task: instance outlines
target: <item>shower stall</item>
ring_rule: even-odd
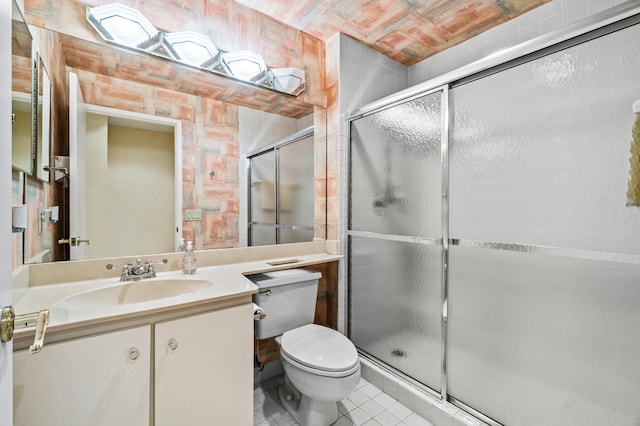
[[[615,22],[581,34],[567,33],[540,49],[527,48],[522,52],[508,52],[508,61],[450,74],[359,110],[349,117],[348,334],[362,354],[435,396],[440,397],[494,425],[601,425],[632,426],[640,423],[640,209],[626,206],[631,131],[635,117],[631,107],[640,97],[640,56],[636,47],[640,34],[639,16],[631,13]]]

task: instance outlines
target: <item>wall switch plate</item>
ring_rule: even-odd
[[[201,221],[202,219],[202,214],[200,209],[196,209],[198,210],[186,210],[185,213],[185,220],[188,221]]]

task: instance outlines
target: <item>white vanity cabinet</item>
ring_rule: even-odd
[[[31,355],[26,349],[14,352],[14,426],[115,426],[213,425],[230,426],[252,426],[253,419],[253,311],[251,302],[217,309],[174,312],[143,320],[136,327],[97,335],[47,344],[39,354]]]
[[[57,343],[47,344],[40,353],[33,355],[27,350],[15,351],[14,356],[14,426],[32,426],[37,425],[58,426],[81,425],[103,426],[124,425],[149,425],[150,409],[150,381],[151,361],[150,326],[135,328]]]
[[[183,425],[202,426],[216,425],[233,426],[251,426],[253,422],[253,331],[252,306],[251,303],[155,324],[155,426]]]

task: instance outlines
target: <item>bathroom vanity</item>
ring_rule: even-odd
[[[148,425],[205,424],[250,425],[252,421],[253,360],[252,355],[252,304],[238,300],[241,304],[190,316],[63,341],[48,345],[37,355],[31,355],[28,350],[17,351],[14,356],[14,425],[48,424],[53,425]]]
[[[179,264],[179,255],[169,255],[168,272],[158,272],[157,277],[133,282],[133,287],[124,290],[129,283],[119,283],[118,276],[94,277],[78,268],[106,271],[100,261],[77,262],[74,275],[82,279],[75,281],[70,279],[43,284],[41,272],[37,267],[30,271],[30,286],[17,298],[16,309],[22,312],[48,307],[52,312],[42,351],[32,355],[27,348],[33,339],[33,331],[17,331],[15,336],[14,371],[14,425],[157,425],[251,425],[253,421],[253,316],[252,294],[258,289],[245,275],[272,270],[306,266],[338,260],[339,256],[322,253],[298,254],[292,264],[285,259],[247,261],[246,252],[251,257],[261,256],[247,249],[235,249],[234,255],[225,260],[220,250],[216,251],[217,261],[208,260],[205,252],[198,253],[198,262],[204,265],[223,264],[201,267],[194,276],[186,276],[173,269]],[[153,296],[153,283],[160,288],[165,284],[180,285],[181,280],[212,283],[166,297]],[[49,264],[48,281],[57,280],[56,264]],[[128,299],[138,283],[143,284],[141,295]],[[120,296],[116,299],[108,298],[118,288]],[[151,295],[144,301],[147,290]]]

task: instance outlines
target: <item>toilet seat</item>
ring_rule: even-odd
[[[359,362],[356,348],[350,340],[340,333],[330,328],[314,324],[310,324],[285,332],[280,340],[281,356],[302,370],[318,375],[329,377],[344,377],[355,373],[359,368]]]
[[[347,370],[339,371],[328,371],[310,367],[304,364],[298,362],[294,360],[289,357],[283,352],[281,352],[281,360],[300,370],[304,371],[312,375],[320,376],[330,378],[342,378],[350,376],[357,373],[360,369],[360,365],[358,364]]]

